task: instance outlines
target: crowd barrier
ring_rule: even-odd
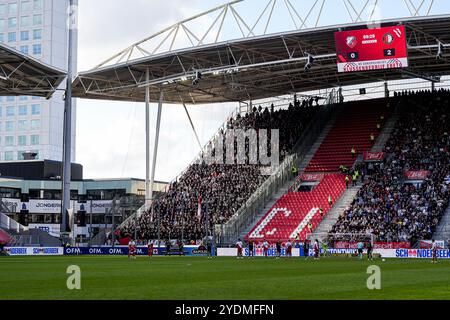
[[[128,255],[129,250],[127,246],[117,246],[113,247],[82,247],[64,248],[64,254],[67,255]],[[197,246],[184,246],[183,249],[183,254],[187,256],[207,256],[208,252],[204,249]],[[136,246],[136,255],[148,255],[148,246]],[[153,247],[153,255],[166,255],[167,251],[166,247]],[[182,255],[178,250],[173,251],[171,250],[167,255]]]
[[[70,247],[66,248],[60,247],[5,247],[5,250],[8,255],[15,256],[62,255],[128,255],[128,246],[116,246],[114,247]],[[189,256],[207,256],[208,254],[206,249],[200,248],[197,246],[187,246],[183,248],[183,254]],[[148,246],[137,246],[136,255],[148,255]],[[164,247],[157,248],[156,246],[153,250],[153,255],[166,255],[167,249]],[[178,250],[171,250],[168,255],[182,255]]]

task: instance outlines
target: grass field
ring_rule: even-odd
[[[0,299],[148,299],[157,300],[210,299],[214,300],[231,299],[269,299],[273,300],[310,299],[450,299],[450,260],[442,260],[437,264],[433,264],[428,260],[399,259],[379,260],[369,262],[348,258],[324,258],[318,261],[295,258],[289,259],[259,258],[238,260],[234,258],[221,257],[210,259],[203,257],[155,257],[150,261],[145,257],[139,257],[134,261],[122,256],[62,256],[60,257],[0,257]],[[66,270],[69,265],[78,265],[81,269],[81,290],[68,290],[66,286],[67,275]],[[381,267],[381,290],[369,290],[366,286],[368,266],[373,264]]]

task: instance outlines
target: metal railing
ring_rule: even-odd
[[[118,229],[127,222],[135,216],[136,212],[140,212],[144,210],[144,200],[139,197],[132,195],[126,195],[128,196],[115,197],[112,202],[111,207],[108,208],[105,214],[105,220],[107,216],[117,216],[121,214],[124,215],[128,211],[132,212],[121,224],[116,227],[110,228],[106,227],[106,219],[105,222],[105,227],[99,230],[99,232],[89,240],[90,245],[103,245],[107,239],[106,238],[107,233]]]
[[[38,235],[12,235],[10,240],[8,244],[8,246],[22,247],[39,247],[41,246],[40,241],[40,236]]]

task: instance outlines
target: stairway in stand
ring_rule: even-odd
[[[450,240],[450,206],[448,206],[433,236],[434,239],[439,240],[444,240],[446,241]],[[449,245],[449,243],[446,244]]]
[[[362,185],[351,187],[344,192],[340,198],[322,221],[314,231],[314,232],[310,238],[310,240],[315,239],[319,239],[321,242],[323,239],[332,228],[338,219],[340,215],[344,213],[344,212],[351,204],[355,198],[359,190],[361,189]]]

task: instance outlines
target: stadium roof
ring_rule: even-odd
[[[50,98],[60,84],[66,77],[66,73],[63,71],[43,63],[29,56],[23,54],[12,48],[0,43],[0,96],[12,96],[23,95],[38,96]]]
[[[242,39],[202,45],[155,54],[149,54],[141,58],[133,59],[107,66],[105,63],[95,69],[80,73],[73,83],[73,96],[83,98],[131,101],[145,101],[145,86],[150,85],[150,100],[155,101],[159,100],[160,89],[164,90],[164,100],[168,103],[188,103],[196,104],[256,100],[281,95],[327,88],[409,78],[420,78],[435,81],[441,76],[450,74],[450,56],[447,52],[441,60],[436,59],[439,40],[446,47],[450,47],[450,14],[437,16],[412,17],[379,21],[379,26],[389,26],[401,24],[406,26],[409,57],[409,68],[402,69],[379,70],[345,74],[337,72],[334,39],[334,31],[367,28],[367,22],[356,22],[334,26],[318,27],[266,35],[246,37]],[[315,57],[314,67],[308,72],[303,71],[307,58],[307,52]],[[133,49],[142,51],[136,43],[131,49],[121,52],[121,56],[131,56]],[[193,85],[192,80],[198,70],[203,76],[198,85]],[[149,72],[149,82],[144,81],[147,68]]]

